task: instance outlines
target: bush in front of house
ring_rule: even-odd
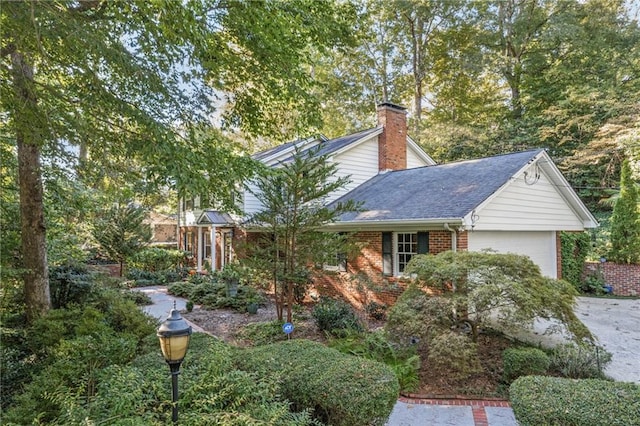
[[[612,361],[612,354],[599,346],[588,344],[576,344],[571,343],[556,346],[553,350],[550,357],[550,370],[565,377],[578,379],[597,378],[606,378],[602,370]]]
[[[614,382],[597,379],[586,379],[580,380],[539,376],[525,376],[514,381],[509,388],[510,402],[517,420],[521,426],[548,425],[579,426],[585,425],[596,426],[627,426],[640,425],[640,388],[637,384]]]
[[[239,284],[237,289],[237,293],[234,297],[229,295],[226,283],[218,280],[214,276],[201,275],[203,276],[195,275],[187,281],[183,282],[176,282],[168,285],[168,293],[175,296],[186,298],[195,304],[201,305],[208,309],[230,308],[241,311],[246,311],[247,306],[253,303],[259,305],[264,303],[264,298],[257,289],[249,285]]]
[[[525,348],[509,348],[502,352],[503,364],[503,379],[506,383],[510,383],[519,377],[530,375],[544,375],[549,368],[550,364],[549,356],[545,352],[540,349],[531,347]]]
[[[448,371],[448,377],[454,380],[463,380],[468,378],[473,375],[482,371],[482,367],[478,355],[478,347],[477,343],[473,342],[468,336],[451,331],[447,331],[439,334],[430,341],[428,352],[428,361],[436,368]]]
[[[398,397],[399,388],[398,381],[393,371],[387,366],[378,362],[344,354],[318,343],[301,339],[296,339],[238,351],[235,362],[242,371],[253,372],[259,377],[276,377],[280,384],[280,394],[291,402],[295,410],[313,409],[313,416],[325,423],[337,426],[365,425],[383,425],[388,418]]]
[[[339,336],[348,334],[350,332],[360,332],[364,330],[363,325],[351,306],[347,303],[341,300],[335,300],[323,296],[313,309],[312,314],[320,330],[325,331],[333,335]]]
[[[416,390],[419,386],[420,382],[419,373],[421,362],[419,355],[417,353],[415,346],[406,348],[397,345],[389,341],[385,332],[381,330],[372,332],[356,333],[352,333],[344,337],[335,338],[331,338],[328,343],[329,347],[339,350],[341,352],[385,363],[394,371],[399,382],[401,391],[406,392],[411,392]]]

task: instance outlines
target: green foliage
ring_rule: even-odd
[[[55,309],[67,307],[70,303],[77,304],[83,304],[89,300],[95,291],[94,286],[94,274],[90,273],[86,265],[78,264],[67,264],[62,266],[51,267],[49,270],[49,278],[52,307]]]
[[[329,161],[327,155],[319,155],[319,147],[307,151],[296,149],[290,161],[283,163],[281,167],[273,168],[264,171],[255,179],[255,188],[248,188],[265,208],[250,218],[251,223],[262,230],[260,243],[253,246],[250,255],[253,264],[259,271],[272,277],[278,318],[283,321],[283,309],[287,310],[287,321],[291,321],[293,303],[302,300],[310,283],[308,264],[324,264],[332,255],[343,250],[344,240],[340,234],[317,231],[319,228],[336,221],[341,214],[355,210],[357,206],[353,201],[333,203],[330,207],[325,202],[329,195],[345,187],[351,180],[345,176],[337,176],[337,164]]]
[[[563,279],[574,285],[578,289],[580,285],[584,263],[590,251],[591,245],[591,241],[588,233],[582,232],[562,232],[560,236],[561,242],[561,251],[562,263],[561,267]]]
[[[267,322],[262,322],[249,324],[239,331],[239,337],[248,341],[254,346],[259,346],[286,340],[287,336],[282,329],[282,322],[277,320]]]
[[[374,320],[383,320],[386,318],[386,314],[387,306],[383,304],[378,303],[374,301],[368,303],[365,307],[365,311],[370,318]]]
[[[354,331],[359,332],[363,331],[363,325],[353,309],[348,303],[341,300],[332,299],[327,297],[322,297],[314,307],[312,315],[317,324],[319,329],[337,336]]]
[[[607,285],[604,276],[599,264],[595,271],[588,273],[584,278],[580,284],[579,289],[582,293],[597,295],[601,295],[605,294],[604,286]]]
[[[595,379],[575,380],[551,377],[528,376],[517,379],[510,387],[509,391],[510,401],[517,421],[523,426],[551,425],[574,426],[590,425],[597,426],[609,426],[613,425],[622,426],[640,425],[640,388],[637,384],[613,382]]]
[[[510,383],[519,377],[530,375],[544,375],[549,368],[550,364],[549,356],[542,350],[535,348],[508,348],[502,353],[503,361],[503,381]]]
[[[428,360],[435,368],[447,370],[448,376],[454,380],[464,380],[468,378],[472,375],[482,371],[477,351],[477,344],[472,341],[469,337],[452,331],[448,331],[437,335],[430,342],[428,350]]]
[[[50,349],[50,363],[34,377],[32,382],[26,385],[22,393],[16,397],[14,406],[6,413],[6,421],[21,424],[31,424],[32,420],[37,418],[41,421],[50,421],[62,414],[66,400],[61,400],[55,395],[67,395],[66,398],[75,398],[85,403],[95,396],[99,372],[102,368],[115,364],[122,364],[132,359],[136,353],[136,342],[134,338],[116,334],[111,329],[97,330],[92,334],[60,340],[58,344]]]
[[[148,247],[136,253],[131,258],[129,264],[130,268],[136,268],[150,272],[173,270],[178,269],[185,261],[185,252],[181,250],[166,249],[154,247]]]
[[[151,240],[152,234],[150,226],[144,222],[146,215],[145,209],[130,203],[126,205],[121,205],[117,204],[106,210],[95,225],[94,236],[107,257],[122,264],[145,247]]]
[[[603,371],[612,359],[612,354],[599,346],[582,344],[563,344],[555,347],[550,356],[550,370],[568,378],[581,379],[586,379],[590,378],[601,379],[605,378]]]
[[[455,325],[455,319],[453,315],[450,300],[440,297],[432,297],[414,284],[410,284],[406,291],[399,297],[395,304],[391,307],[385,327],[388,336],[397,344],[404,346],[417,345],[425,349],[433,337],[449,330]]]
[[[550,279],[541,275],[540,270],[528,257],[514,254],[498,254],[479,252],[454,252],[449,251],[433,255],[419,255],[412,258],[405,272],[417,274],[421,287],[442,293],[442,297],[450,301],[451,311],[456,321],[469,319],[475,336],[478,327],[489,322],[494,323],[504,331],[516,330],[524,325],[531,324],[535,318],[556,319],[578,340],[592,337],[589,331],[576,316],[573,310],[576,291],[567,281]],[[459,319],[460,313],[465,313]]]
[[[196,304],[202,305],[206,308],[212,309],[223,308],[231,308],[236,310],[245,311],[248,304],[253,303],[259,304],[263,303],[263,296],[253,286],[242,284],[238,284],[237,293],[234,297],[229,296],[227,283],[222,280],[219,276],[215,274],[211,276],[193,276],[190,281],[173,283],[168,286],[168,292],[173,295],[186,298]]]
[[[235,360],[241,370],[254,373],[259,377],[270,377],[279,381],[279,393],[292,402],[294,409],[314,408],[313,416],[322,421],[336,426],[362,424],[382,425],[387,419],[397,399],[399,388],[397,380],[392,370],[383,364],[373,361],[344,354],[315,342],[299,339],[287,340],[289,341],[244,350],[238,353]]]
[[[345,337],[331,339],[328,344],[331,348],[339,350],[341,352],[381,362],[389,366],[395,373],[399,383],[401,392],[410,392],[415,390],[419,387],[420,381],[419,374],[420,364],[420,359],[415,347],[407,348],[402,348],[390,342],[383,331],[375,331],[377,332],[350,333]]]
[[[172,269],[156,271],[149,271],[136,268],[127,268],[126,277],[132,281],[131,286],[139,287],[164,284],[180,280],[186,277],[186,271],[183,269]]]
[[[609,255],[611,261],[619,263],[631,264],[640,262],[640,211],[637,204],[640,203],[640,197],[637,186],[632,176],[629,160],[624,160],[622,167],[620,182],[620,196],[614,206],[613,213],[611,217],[611,249]]]

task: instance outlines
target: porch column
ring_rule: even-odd
[[[215,237],[216,233],[216,229],[215,225],[212,224],[211,229],[211,234],[210,238],[211,242],[211,270],[214,271],[216,270],[216,239]]]
[[[198,242],[197,251],[198,251],[197,256],[197,271],[200,272],[202,271],[203,248],[203,236],[202,227],[198,225],[198,231],[197,238]]]

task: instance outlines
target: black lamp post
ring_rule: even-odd
[[[171,311],[169,317],[162,323],[158,329],[157,334],[159,338],[162,352],[165,359],[170,368],[172,379],[172,422],[177,425],[178,417],[178,408],[177,404],[178,398],[178,376],[181,364],[186,354],[188,347],[192,330],[191,326],[182,318],[174,303],[174,307]]]

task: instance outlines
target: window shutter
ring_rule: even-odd
[[[392,232],[382,232],[382,251],[383,275],[393,275],[392,262]]]
[[[420,254],[428,254],[429,252],[429,233],[427,232],[418,232],[417,235],[417,253]]]

